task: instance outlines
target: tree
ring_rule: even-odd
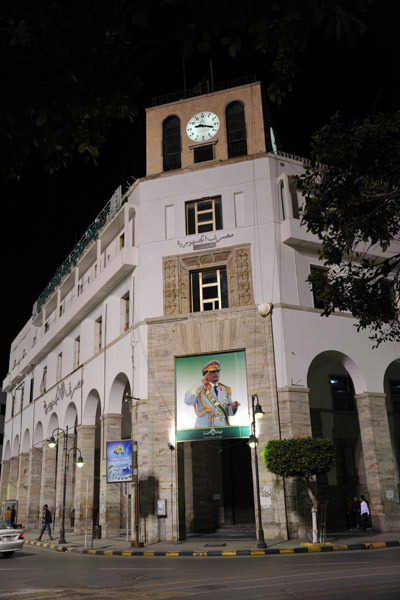
[[[375,0],[361,0],[358,7],[352,0],[284,0],[272,3],[258,0],[232,5],[231,0],[218,2],[218,11],[214,1],[203,0],[200,11],[198,0],[118,0],[102,3],[92,0],[82,0],[78,7],[73,3],[60,0],[44,0],[34,3],[23,0],[4,0],[0,16],[0,72],[4,93],[0,111],[0,143],[3,149],[0,173],[11,178],[19,177],[22,169],[32,155],[37,156],[48,173],[67,167],[78,155],[95,161],[106,140],[109,129],[115,121],[132,121],[137,113],[137,104],[146,76],[159,79],[161,70],[165,69],[164,82],[179,68],[182,58],[201,53],[210,57],[225,52],[227,57],[234,57],[245,49],[265,56],[265,71],[270,82],[269,97],[279,103],[289,93],[300,66],[301,58],[307,51],[310,39],[323,32],[322,39],[351,40],[366,29],[362,20],[367,6]]]
[[[311,509],[312,519],[312,537],[313,543],[318,542],[317,515],[318,505],[318,500],[312,488],[311,481],[312,477],[326,473],[334,467],[335,463],[335,452],[333,443],[330,439],[307,437],[297,437],[293,438],[280,440],[270,440],[264,448],[262,453],[263,461],[268,471],[283,477],[293,478],[301,480],[305,482],[312,505]]]
[[[314,271],[309,278],[324,303],[323,316],[329,316],[335,310],[350,311],[358,321],[357,330],[369,328],[375,347],[384,341],[400,341],[400,253],[398,244],[400,228],[400,112],[395,114],[371,116],[364,119],[346,122],[337,114],[313,136],[312,149],[312,162],[303,175],[297,177],[297,182],[305,198],[301,219],[307,229],[318,236],[322,243],[320,258],[329,269],[328,273]]]

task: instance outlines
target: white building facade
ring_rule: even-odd
[[[337,466],[317,483],[321,499],[327,501],[328,527],[344,527],[344,495],[364,494],[370,501],[374,527],[383,531],[399,529],[400,345],[390,342],[373,351],[367,334],[357,332],[351,314],[337,313],[325,319],[306,280],[312,268],[322,268],[318,260],[319,241],[300,226],[299,211],[302,200],[291,180],[303,170],[302,160],[267,151],[269,130],[264,121],[260,84],[251,83],[153,107],[147,110],[147,172],[122,198],[114,197],[74,250],[36,305],[33,316],[11,345],[9,372],[2,385],[7,394],[0,500],[18,499],[18,521],[28,527],[38,526],[41,505],[47,502],[59,524],[63,505],[63,475],[67,464],[65,516],[75,509],[74,531],[90,530],[93,524],[102,526],[102,536],[116,535],[128,525],[135,534],[134,484],[107,483],[107,441],[133,440],[137,449],[139,487],[139,534],[142,542],[184,539],[190,533],[208,533],[224,527],[254,527],[257,502],[253,458],[247,446],[252,395],[257,395],[265,413],[257,426],[262,523],[267,538],[303,537],[309,526],[307,494],[298,483],[274,477],[264,468],[260,453],[267,440],[309,435],[333,438],[337,453]],[[201,365],[216,359],[221,363],[221,380],[231,388],[232,399],[241,402],[237,413],[245,424],[241,434],[229,436],[211,424],[204,437],[180,436],[180,420],[185,410],[179,368],[188,358]],[[224,365],[234,359],[240,362],[237,372],[225,370],[234,380],[224,381]],[[77,470],[72,459],[81,451],[86,466]],[[53,433],[59,440],[57,450],[48,448],[47,441]],[[64,448],[67,433],[67,462]]]

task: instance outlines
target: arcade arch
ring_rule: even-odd
[[[347,356],[338,352],[324,352],[314,358],[310,365],[307,378],[309,390],[309,396],[312,437],[322,437],[332,439],[336,449],[336,466],[326,475],[318,477],[318,489],[321,500],[328,503],[327,514],[328,526],[331,530],[341,528],[346,525],[345,521],[344,498],[346,493],[351,497],[359,493],[360,486],[365,485],[365,472],[361,441],[360,428],[355,395],[357,385],[357,391],[365,391],[366,387],[362,373],[358,366]]]

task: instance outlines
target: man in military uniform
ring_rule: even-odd
[[[221,365],[219,361],[214,359],[206,363],[203,368],[203,376],[199,382],[194,384],[185,394],[185,403],[188,405],[193,405],[197,417],[195,424],[195,428],[199,428],[222,427],[231,425],[229,417],[235,415],[240,404],[236,401],[232,402],[231,393],[231,388],[219,382],[220,370]]]

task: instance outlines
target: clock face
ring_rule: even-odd
[[[208,111],[204,111],[193,116],[189,121],[186,128],[186,133],[190,139],[196,142],[202,142],[207,141],[216,135],[219,129],[220,123],[218,116],[213,113]]]

